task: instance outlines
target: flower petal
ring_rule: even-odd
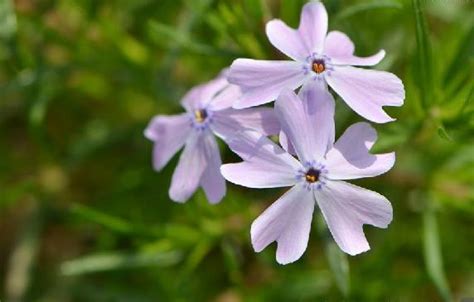
[[[330,31],[326,38],[324,51],[327,56],[331,58],[331,63],[337,65],[347,65],[368,66],[372,66],[377,64],[384,58],[385,54],[385,50],[380,50],[377,54],[367,57],[359,57],[354,55],[355,47],[353,43],[348,36],[341,32],[337,31]]]
[[[225,88],[228,84],[226,77],[222,73],[217,78],[206,83],[196,86],[189,91],[183,98],[181,102],[182,105],[186,110],[191,111],[198,109],[206,108],[208,104],[212,101],[213,97]]]
[[[158,171],[162,169],[179,149],[181,149],[192,130],[190,117],[186,114],[179,114],[181,115],[169,116],[157,116],[153,118],[147,127],[144,132],[145,137],[154,142],[155,142],[153,153],[153,163],[154,169]]]
[[[393,213],[392,207],[389,201],[382,195],[372,191],[341,181],[329,181],[319,190],[314,190],[316,199],[330,231],[336,242],[343,251],[351,255],[355,255],[369,250],[370,248],[363,231],[363,224],[369,224],[381,228],[386,228],[392,219]]]
[[[279,138],[279,142],[283,149],[287,152],[293,155],[296,155],[296,152],[291,142],[292,141],[289,141],[288,137],[285,133],[284,131],[280,131]]]
[[[201,178],[201,185],[205,193],[208,200],[211,204],[215,204],[220,202],[226,193],[226,184],[224,179],[220,172],[220,167],[222,164],[219,148],[215,139],[213,136],[209,135],[207,138],[207,146],[209,154],[208,153],[207,165],[206,169],[205,169]]]
[[[374,128],[367,123],[362,122],[351,125],[338,140],[335,144],[333,149],[328,152],[326,156],[326,164],[328,168],[328,177],[331,179],[352,179],[377,176],[386,172],[392,168],[395,162],[395,153],[377,154],[378,155],[370,154],[369,151],[377,139],[377,134]]]
[[[229,85],[225,87],[222,91],[215,96],[209,104],[209,109],[212,111],[216,111],[223,110],[229,108],[231,108],[234,103],[241,97],[242,93],[240,87],[236,85],[233,85],[229,84]]]
[[[171,186],[169,190],[169,196],[174,201],[182,203],[187,201],[196,190],[201,182],[201,178],[208,164],[208,160],[212,155],[212,144],[209,140],[213,139],[211,132],[194,132],[189,138],[172,177]]]
[[[215,112],[213,116],[213,122],[211,126],[217,135],[219,135],[223,140],[228,140],[234,137],[236,132],[248,129],[254,130],[267,136],[279,133],[280,129],[279,122],[273,109],[271,108],[250,108],[241,110],[229,109]]]
[[[280,95],[275,104],[275,110],[281,125],[282,129],[288,137],[292,144],[300,160],[305,163],[317,161],[321,160],[332,145],[334,140],[334,118],[335,104],[332,96],[318,85],[312,85],[312,87],[305,87],[301,90],[299,98],[293,91],[287,90]]]
[[[304,6],[302,11],[300,23],[298,30],[306,46],[310,53],[315,52],[321,54],[324,47],[324,43],[327,31],[328,25],[328,17],[327,12],[324,6],[321,2],[315,1],[311,1]]]
[[[236,59],[230,68],[228,80],[233,84],[239,85],[242,91],[243,95],[238,101],[234,103],[234,108],[239,109],[251,107],[267,103],[275,100],[283,89],[296,89],[303,83],[305,76],[303,67],[300,63],[292,61],[267,61],[247,59]]]
[[[304,61],[311,53],[306,47],[298,31],[289,27],[283,22],[280,20],[275,19],[270,21],[266,24],[266,33],[272,45],[279,49],[283,53],[296,61]]]
[[[393,74],[388,72],[356,68],[349,66],[334,66],[334,70],[325,77],[328,83],[335,92],[339,94],[346,103],[356,112],[363,117],[371,121],[378,123],[385,123],[395,120],[383,111],[382,106],[401,106],[405,97],[405,93],[403,85],[400,79]]]
[[[244,162],[233,164],[226,164],[221,167],[221,173],[227,180],[235,184],[251,188],[267,188],[293,186],[297,181],[296,175],[301,166],[299,162],[266,137],[254,131],[245,130],[236,134],[235,138],[229,142],[229,147],[244,160]]]
[[[260,252],[271,243],[275,241],[278,243],[276,255],[277,262],[281,264],[287,264],[298,260],[306,250],[308,243],[315,202],[312,193],[301,186],[297,185],[287,192],[262,213],[252,224],[251,229],[251,238],[253,247],[256,252]]]

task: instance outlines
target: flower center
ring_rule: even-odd
[[[321,171],[311,168],[306,172],[305,176],[305,180],[310,183],[314,183],[318,181],[319,180],[320,172]]]
[[[203,109],[199,109],[194,111],[194,116],[195,120],[197,123],[201,123],[205,122],[208,116],[208,114],[206,110]]]
[[[317,59],[312,62],[312,69],[315,73],[320,74],[326,70],[325,64],[324,61],[325,60]]]

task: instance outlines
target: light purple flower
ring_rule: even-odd
[[[276,99],[283,89],[296,89],[311,82],[318,81],[324,85],[328,84],[354,111],[368,120],[379,123],[383,123],[395,120],[384,112],[382,106],[402,106],[405,95],[404,88],[400,79],[393,74],[388,72],[356,68],[352,66],[372,66],[378,64],[384,57],[386,53],[382,50],[370,57],[358,57],[353,54],[355,49],[353,42],[344,33],[337,31],[332,31],[327,34],[328,18],[324,5],[320,2],[312,1],[305,5],[302,11],[300,24],[297,30],[290,28],[280,20],[273,20],[267,23],[266,32],[271,43],[294,61],[269,61],[246,59],[238,59],[233,62],[229,74],[229,82],[240,86],[244,95],[234,104],[234,108],[246,108],[270,102]]]
[[[276,101],[275,110],[283,130],[294,147],[299,161],[266,137],[252,131],[243,131],[228,144],[244,161],[240,163],[222,165],[221,170],[222,174],[229,182],[251,188],[293,187],[259,216],[251,225],[251,237],[253,246],[256,252],[260,252],[272,242],[277,241],[276,259],[281,264],[291,263],[300,258],[307,247],[315,203],[319,206],[331,233],[336,242],[343,251],[353,256],[370,249],[363,231],[363,225],[368,224],[385,229],[392,220],[392,206],[385,197],[377,193],[351,184],[342,180],[377,176],[390,170],[395,160],[395,153],[373,155],[368,152],[376,140],[376,131],[367,123],[356,123],[349,127],[336,143],[334,143],[334,99],[325,89],[301,89],[299,98],[292,90],[285,90]]]
[[[222,163],[215,135],[226,140],[235,133],[244,129],[252,129],[266,135],[279,133],[280,128],[273,110],[269,108],[260,108],[241,110],[232,109],[231,105],[241,94],[240,89],[234,85],[229,85],[223,73],[220,77],[205,84],[195,87],[185,95],[181,103],[187,113],[171,116],[165,116],[159,115],[153,118],[144,133],[147,138],[154,142],[153,159],[154,170],[160,171],[179,150],[184,146],[179,162],[173,175],[169,192],[170,198],[177,202],[186,202],[199,186],[203,188],[210,203],[218,203],[225,196],[226,190],[225,180],[220,173],[219,169]]]

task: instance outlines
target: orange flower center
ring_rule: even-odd
[[[320,172],[319,171],[312,168],[306,172],[305,177],[306,181],[310,183],[313,183],[318,181],[320,174]]]
[[[319,74],[325,71],[325,65],[323,60],[314,60],[312,64],[312,69],[315,73]]]
[[[195,121],[199,123],[203,123],[206,119],[208,116],[206,110],[200,109],[199,110],[195,110],[194,113]]]

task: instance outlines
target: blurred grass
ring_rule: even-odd
[[[257,255],[250,246],[249,230],[252,220],[283,192],[279,190],[250,190],[230,185],[228,197],[219,206],[209,206],[201,191],[185,205],[172,204],[167,193],[176,158],[159,174],[151,169],[151,144],[143,138],[142,131],[152,115],[180,113],[179,99],[189,87],[211,78],[238,57],[281,59],[285,57],[269,45],[264,33],[264,23],[277,16],[296,27],[303,0],[214,0],[60,1],[4,0],[0,2],[0,301],[9,301],[16,276],[20,276],[24,286],[17,295],[25,301],[247,301],[305,301],[324,300],[377,301],[384,300],[419,301],[457,300],[474,296],[474,246],[470,242],[474,235],[474,80],[474,3],[470,1],[416,1],[324,0],[330,14],[330,28],[344,31],[354,40],[358,55],[368,55],[384,47],[388,56],[377,68],[391,70],[403,79],[407,94],[405,106],[386,109],[399,120],[392,124],[376,126],[379,133],[376,151],[396,150],[397,163],[393,171],[381,177],[356,182],[388,196],[394,207],[394,221],[387,230],[365,228],[372,250],[358,257],[347,257],[339,252],[321,224],[315,221],[307,252],[298,263],[282,267],[274,262],[274,246]],[[337,104],[338,134],[359,118],[339,100]],[[28,261],[15,262],[17,252],[27,246]],[[224,163],[238,158],[223,147]],[[31,215],[31,203],[38,205]]]

